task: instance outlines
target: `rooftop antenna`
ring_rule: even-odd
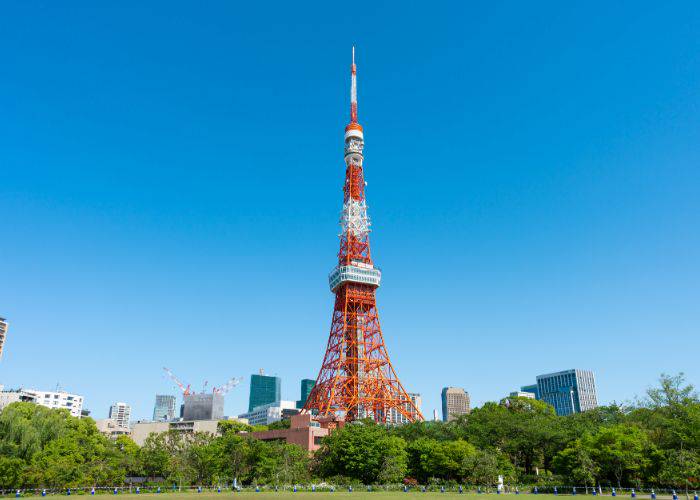
[[[351,123],[358,123],[357,102],[357,91],[356,76],[355,53],[355,48],[353,45],[352,50],[351,80]]]

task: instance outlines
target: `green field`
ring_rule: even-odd
[[[485,496],[492,500],[500,496],[494,493],[484,494],[449,492],[432,491],[424,492],[414,489],[406,493],[399,491],[386,492],[378,491],[369,492],[365,490],[349,492],[345,489],[336,492],[322,491],[317,492],[301,491],[295,493],[291,491],[262,491],[258,493],[251,491],[236,492],[226,491],[219,494],[206,492],[200,493],[191,492],[155,494],[151,493],[135,494],[120,494],[115,497],[121,500],[164,500],[164,496],[170,498],[187,496],[189,500],[221,500],[235,498],[247,499],[262,496],[267,498],[276,497],[307,499],[316,498],[320,496],[325,497],[348,499],[374,499],[398,498],[402,496],[418,497],[428,499],[436,498],[447,499],[476,500],[478,499],[485,500]],[[572,497],[569,495],[557,495],[540,494],[535,497],[539,500],[554,500],[562,496]],[[649,495],[640,493],[636,499],[643,500],[649,500]],[[658,495],[657,500],[670,499],[670,495]],[[105,500],[110,494],[103,493],[97,496]],[[629,495],[620,494],[615,498],[628,499]],[[684,500],[686,495],[679,493],[679,500]],[[577,495],[592,500],[593,496],[585,495]],[[506,495],[515,500],[516,495],[511,493]],[[90,495],[76,495],[87,499]],[[528,496],[532,499],[530,495],[522,493],[521,496]],[[603,496],[612,498],[609,494]],[[693,498],[691,493],[689,498]],[[49,495],[53,497],[58,495]]]
[[[231,500],[235,498],[246,499],[261,497],[270,498],[276,497],[306,499],[325,497],[344,499],[374,499],[400,498],[404,496],[418,497],[428,499],[436,498],[447,499],[476,500],[478,499],[485,500],[484,497],[491,497],[491,500],[496,500],[496,494],[483,494],[450,492],[430,491],[424,492],[414,489],[406,493],[399,491],[385,492],[375,491],[369,492],[365,490],[349,492],[345,490],[336,492],[323,491],[314,492],[306,491],[300,491],[295,493],[291,491],[262,491],[257,493],[253,491],[245,491],[233,493],[229,491],[219,493],[196,493],[192,492],[182,493],[153,494],[149,493],[135,494],[120,494],[116,496],[104,493],[95,496],[104,500],[113,496],[119,500],[160,500],[180,498],[186,496],[188,500]],[[537,500],[555,500],[555,495],[537,495]],[[83,494],[74,494],[70,497],[77,496],[85,500],[93,497]],[[55,494],[45,498],[60,496]],[[5,498],[13,498],[6,495]]]

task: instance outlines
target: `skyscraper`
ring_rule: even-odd
[[[315,384],[315,380],[311,379],[302,379],[301,382],[300,399],[296,403],[296,408],[303,408],[303,407]]]
[[[172,395],[156,395],[153,416],[153,421],[169,421],[174,420],[176,408],[176,397]]]
[[[446,387],[442,389],[441,397],[442,401],[442,416],[444,422],[452,421],[460,415],[467,414],[470,412],[470,398],[468,393],[463,388],[451,387]]]
[[[2,358],[3,351],[8,325],[5,319],[6,318],[0,318],[0,358]]]
[[[129,426],[131,409],[129,405],[122,402],[118,402],[113,404],[110,408],[109,415],[109,419],[114,421],[118,427],[123,427],[128,428]]]
[[[540,399],[552,405],[558,415],[567,415],[592,409],[598,406],[594,374],[588,370],[571,369],[559,372],[537,376],[537,385]]]
[[[267,405],[281,400],[281,378],[274,376],[269,376],[262,374],[251,374],[249,405],[249,412],[258,406]]]

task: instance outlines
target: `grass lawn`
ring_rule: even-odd
[[[234,493],[227,491],[219,493],[198,493],[192,492],[157,494],[148,493],[136,494],[120,494],[115,496],[110,494],[88,495],[72,495],[66,498],[79,497],[75,499],[87,500],[93,498],[107,500],[113,497],[117,500],[171,500],[182,499],[186,496],[188,500],[221,500],[248,499],[263,497],[268,498],[279,497],[306,500],[319,497],[345,499],[379,499],[400,498],[404,496],[418,497],[426,499],[441,498],[439,499],[484,500],[488,497],[492,500],[496,500],[497,494],[483,494],[448,492],[443,493],[436,491],[423,492],[414,489],[407,493],[399,491],[385,492],[356,490],[351,493],[346,490],[333,492],[325,491],[311,492],[307,491],[295,493],[291,491],[262,491],[258,493],[251,491],[245,491]],[[540,494],[535,497],[539,500],[555,500],[556,496]],[[58,495],[49,495],[45,498],[54,498]],[[515,495],[510,495],[515,500]]]
[[[386,499],[407,496],[429,499],[438,498],[442,499],[481,500],[495,500],[503,496],[507,496],[512,500],[517,496],[511,493],[506,495],[465,493],[431,491],[423,493],[419,490],[413,489],[408,494],[400,491],[388,492],[373,491],[369,492],[364,490],[351,492],[345,490],[332,492],[324,491],[315,492],[301,491],[295,493],[291,491],[263,491],[259,493],[252,491],[247,491],[236,493],[229,491],[223,491],[219,494],[206,492],[201,493],[191,492],[155,494],[154,493],[130,494],[118,494],[114,500],[173,500],[187,496],[189,500],[232,500],[236,498],[245,499],[256,498],[262,496],[266,498],[279,497],[305,499],[310,499],[319,497],[345,499]],[[561,496],[571,497],[571,495],[556,495],[540,494],[535,497],[521,492],[519,497],[527,497],[527,500],[554,500]],[[115,495],[105,494],[95,495],[102,500],[106,500]],[[639,494],[637,500],[647,500],[649,495]],[[593,500],[593,495],[577,495],[589,500]],[[620,500],[629,499],[629,495],[617,495]],[[91,495],[76,495],[84,500],[88,500]],[[663,500],[671,496],[658,495],[657,500]],[[685,495],[679,494],[679,500],[685,500]],[[603,495],[611,499],[610,495]],[[691,492],[690,499],[694,498]]]

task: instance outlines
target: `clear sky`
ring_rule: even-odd
[[[0,227],[0,314],[11,321],[0,378],[7,387],[61,388],[84,395],[94,417],[105,417],[112,401],[130,402],[135,418],[150,417],[155,393],[176,392],[161,370],[165,365],[195,386],[221,384],[234,375],[246,379],[226,400],[227,415],[246,410],[249,375],[261,369],[283,377],[283,399],[298,399],[300,378],[316,378],[328,333],[333,302],[326,279],[336,260],[343,177],[343,129],[348,120],[350,48],[357,45],[359,117],[365,128],[365,167],[375,263],[384,271],[378,301],[388,351],[406,388],[423,394],[425,414],[433,414],[443,385],[465,386],[476,404],[500,398],[541,374],[575,367],[595,370],[601,403],[630,400],[654,383],[660,373],[685,371],[691,382],[700,383],[700,221],[700,7],[697,2],[399,2],[119,2],[108,8],[92,2],[4,2],[0,19]]]

